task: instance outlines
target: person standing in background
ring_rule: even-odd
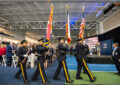
[[[2,58],[2,44],[0,42],[0,62],[1,64],[3,59]]]
[[[3,51],[2,55],[6,55],[6,45],[4,43],[2,47]]]
[[[0,62],[1,64],[3,60],[2,55],[6,55],[6,46],[2,41],[2,44],[0,44]]]
[[[22,46],[19,42],[16,47],[16,53],[17,55],[18,49]]]
[[[100,47],[100,43],[99,41],[96,45],[97,56],[100,57],[101,55],[100,51],[101,51]]]
[[[30,57],[31,60],[31,68],[34,68],[35,66],[35,58],[36,46],[34,43],[32,46],[31,44],[31,56],[30,54],[31,58]]]
[[[12,58],[13,50],[13,44],[11,43],[9,43],[6,48],[6,52],[7,62],[6,60],[7,66],[11,66],[12,62]]]
[[[73,56],[73,47],[71,47],[70,50],[70,56]]]
[[[13,43],[13,54],[16,54],[17,52],[17,44]]]
[[[120,77],[120,48],[118,43],[113,43],[114,51],[113,49],[112,55],[112,59],[114,62],[116,66],[118,73],[117,73]]]

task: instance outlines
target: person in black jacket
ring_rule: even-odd
[[[45,72],[44,69],[45,53],[48,49],[44,46],[44,39],[43,38],[38,40],[39,45],[36,46],[36,51],[37,55],[36,53],[37,59],[37,68],[34,74],[33,73],[32,81],[36,81],[39,74],[39,72],[42,78],[43,84],[47,84],[50,82],[47,81],[47,77]]]
[[[114,49],[112,54],[112,58],[115,64],[118,71],[118,75],[120,76],[120,48],[118,43],[114,43],[113,45]]]
[[[20,68],[17,73],[16,72],[15,78],[20,79],[19,75],[21,74],[21,71],[24,79],[25,84],[26,83],[30,83],[29,82],[27,79],[26,67],[26,63],[28,58],[29,52],[30,52],[27,47],[27,42],[28,41],[24,40],[21,42],[22,46],[18,49],[17,54],[18,58],[19,56],[19,62],[18,60],[20,67]]]
[[[58,49],[58,54],[59,54],[58,58],[59,64],[57,69],[54,75],[53,79],[55,80],[59,80],[61,79],[57,77],[59,76],[62,66],[63,67],[66,80],[66,82],[71,83],[74,81],[72,80],[71,80],[69,75],[67,66],[66,61],[66,52],[68,48],[68,45],[65,44],[65,39],[64,38],[60,38],[59,40]]]
[[[87,56],[89,53],[89,47],[86,43],[85,45],[85,40],[84,42],[84,48],[85,54],[84,58],[86,62],[87,60]],[[85,68],[84,66],[83,68],[83,73],[87,73],[86,69]]]
[[[79,42],[76,44],[76,48],[77,54],[76,53],[77,66],[77,70],[76,79],[84,79],[80,76],[81,72],[81,68],[84,67],[89,77],[91,82],[95,81],[96,80],[95,76],[94,78],[90,71],[88,67],[84,58],[85,54],[83,42],[83,40],[81,39],[76,40]]]

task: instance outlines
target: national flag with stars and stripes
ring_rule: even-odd
[[[84,34],[85,23],[84,14],[84,8],[83,6],[82,13],[82,21],[80,27],[79,38],[82,38],[83,40]]]

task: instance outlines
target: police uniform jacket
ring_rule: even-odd
[[[68,45],[60,44],[58,44],[58,54],[59,52],[58,60],[61,60],[59,61],[64,60],[66,59],[66,52],[68,49]]]
[[[44,60],[45,58],[45,53],[48,49],[42,45],[37,45],[36,48],[37,56],[37,60]]]
[[[20,62],[25,58],[24,55],[26,55],[27,51],[28,53],[28,48],[24,46],[23,46],[19,48],[17,52],[17,56],[19,57],[19,62]]]
[[[76,52],[76,58],[81,58],[85,56],[84,45],[82,44],[76,44],[76,50],[77,54]]]

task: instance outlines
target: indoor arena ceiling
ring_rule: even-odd
[[[66,19],[66,6],[67,4],[69,8],[68,9],[70,16],[71,29],[72,28],[76,28],[76,29],[80,27],[80,23],[82,18],[82,9],[83,5],[85,7],[84,14],[87,25],[89,28],[92,24],[92,27],[97,21],[96,15],[106,4],[110,2],[116,1],[118,0],[0,0],[0,23],[1,25],[7,27],[5,28],[16,29],[46,29],[47,25],[47,22],[49,17],[50,11],[50,6],[52,2],[54,7],[53,10],[53,29],[61,29],[65,27]]]

